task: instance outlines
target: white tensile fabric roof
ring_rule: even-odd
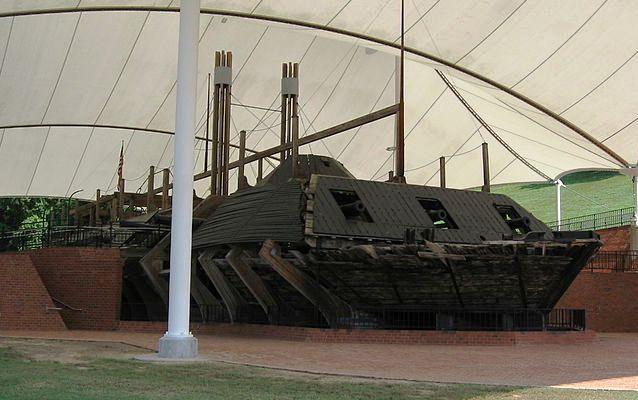
[[[638,4],[631,0],[470,0],[466,1],[406,0],[406,176],[409,183],[438,185],[439,156],[448,156],[447,186],[463,188],[482,184],[480,143],[489,142],[492,184],[545,180],[521,162],[472,117],[437,74],[437,69],[447,76],[462,96],[510,147],[550,178],[578,168],[615,169],[638,158],[638,28]],[[0,196],[65,196],[82,189],[76,197],[92,199],[98,187],[104,193],[114,191],[121,143],[125,148],[124,174],[128,191],[145,190],[148,166],[171,167],[174,123],[179,1],[60,0],[0,0]],[[277,112],[240,106],[247,105],[275,109],[280,105],[281,62],[300,62],[301,134],[308,134],[396,103],[396,49],[386,43],[399,43],[400,0],[202,0],[198,97],[198,137],[204,137],[207,75],[213,70],[212,59],[215,50],[233,51],[233,134],[236,143],[239,129],[248,130],[247,147],[260,151],[279,143],[279,117]],[[358,178],[384,180],[392,166],[394,118],[388,118],[316,143],[301,150],[336,157]],[[203,169],[204,141],[196,140],[195,174]],[[198,195],[207,195],[208,180],[195,182]],[[249,181],[254,182],[256,165],[246,168]]]

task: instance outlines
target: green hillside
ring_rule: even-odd
[[[635,205],[633,197],[633,185],[630,178],[614,172],[598,171],[576,172],[566,176],[562,180],[567,187],[562,189],[562,215],[563,219],[628,207]],[[512,184],[492,186],[492,192],[507,195],[522,205],[538,218],[545,222],[556,221],[556,189],[554,185],[548,184],[528,183],[530,184]]]

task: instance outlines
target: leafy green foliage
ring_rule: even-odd
[[[17,198],[0,198],[0,230],[13,230],[37,224],[41,224],[49,219],[53,212],[55,222],[60,223],[66,216],[67,199],[51,198],[25,197]]]

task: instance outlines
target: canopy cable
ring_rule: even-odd
[[[471,106],[467,102],[445,76],[444,74],[437,69],[437,73],[456,97],[465,107],[494,138],[513,155],[521,161],[526,166],[540,176],[549,181],[553,181],[553,179],[530,163],[522,156],[518,153],[494,131]]]

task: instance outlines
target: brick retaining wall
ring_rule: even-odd
[[[62,330],[66,329],[64,322],[55,307],[28,254],[10,253],[0,254],[0,329],[11,330],[17,329],[22,330]]]
[[[120,309],[122,282],[123,261],[120,257],[119,249],[103,248],[46,248],[28,252],[43,282],[52,298],[56,299],[79,311],[65,309],[61,311],[61,316],[69,329],[114,330],[118,328]]]
[[[626,272],[606,272],[600,271],[594,272],[582,271],[559,301],[556,308],[580,308],[586,310],[586,319],[588,328],[603,332],[638,332],[638,282],[638,273]]]
[[[629,250],[630,244],[630,228],[631,227],[627,226],[605,229],[596,231],[600,236],[603,242],[603,246],[600,251],[625,251]]]

